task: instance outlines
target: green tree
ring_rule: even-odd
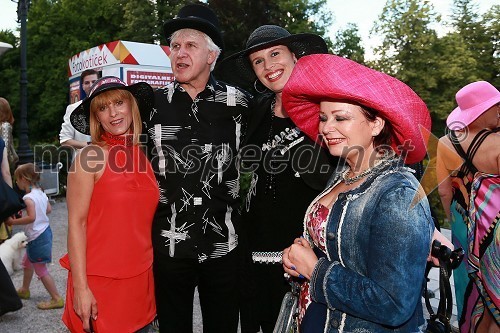
[[[258,27],[265,24],[274,24],[285,28],[291,33],[314,33],[323,37],[331,47],[332,43],[325,35],[327,29],[330,25],[333,17],[326,7],[326,0],[281,0],[277,1],[261,0],[250,1],[240,0],[210,0],[209,5],[218,15],[223,32],[226,45],[224,51],[226,56],[234,53],[243,49],[248,38],[252,31]]]
[[[333,49],[333,53],[339,56],[345,57],[355,61],[359,63],[365,63],[365,51],[361,43],[361,38],[359,32],[358,26],[353,23],[349,23],[346,28],[338,31],[335,36],[335,41]]]
[[[429,1],[407,0],[388,0],[378,21],[372,30],[384,36],[382,45],[375,49],[375,53],[380,57],[380,61],[376,63],[381,70],[389,74],[395,75],[413,88],[423,97],[428,97],[426,91],[430,88],[435,86],[435,80],[432,72],[435,68],[435,58],[432,53],[432,47],[438,38],[436,32],[430,27],[432,23],[438,22],[440,18],[435,12],[432,5]]]
[[[493,43],[494,35],[494,31],[487,29],[484,20],[482,20],[477,12],[477,4],[471,0],[454,0],[453,4],[452,25],[463,38],[466,43],[467,50],[469,50],[476,62],[475,66],[472,68],[476,73],[477,78],[484,80],[491,81],[495,75],[495,71],[494,52],[495,52]],[[496,38],[498,38],[498,31],[496,31]]]
[[[124,6],[124,11],[123,20],[121,24],[121,28],[118,33],[117,39],[131,41],[146,43],[154,43],[156,38],[155,34],[156,24],[156,20],[150,19],[155,16],[155,4],[148,0],[128,0]]]
[[[493,49],[493,67],[491,83],[497,87],[500,87],[500,5],[494,5],[484,16],[484,24],[486,28],[487,33],[490,37]]]
[[[32,2],[28,14],[27,31],[28,83],[28,112],[29,136],[31,143],[40,142],[58,143],[58,134],[68,99],[68,58],[84,50],[119,39],[143,42],[157,42],[166,43],[163,33],[163,23],[176,15],[181,7],[194,1],[178,0],[38,0]],[[241,50],[251,31],[262,24],[276,24],[286,27],[291,33],[310,32],[324,35],[332,17],[325,8],[326,0],[287,0],[271,1],[267,0],[249,1],[237,0],[233,1],[213,0],[208,3],[219,16],[226,43],[225,55]],[[0,36],[3,40],[17,46],[0,57],[0,95],[8,99],[17,119],[19,107],[20,50],[17,38],[10,32],[0,31]]]
[[[386,5],[379,21],[375,26],[373,30],[384,35],[383,43],[376,51],[380,58],[375,64],[380,70],[397,77],[414,89],[425,101],[431,112],[435,132],[442,133],[445,119],[454,106],[454,96],[456,91],[468,81],[472,81],[478,77],[473,69],[477,63],[471,52],[466,46],[467,42],[461,34],[453,32],[439,38],[431,26],[440,20],[439,16],[435,13],[431,4],[427,1],[405,0],[389,0]]]
[[[433,114],[434,130],[436,135],[444,135],[445,121],[447,117],[455,106],[455,95],[458,90],[467,83],[478,80],[479,78],[475,69],[477,62],[472,53],[468,48],[467,44],[462,35],[457,32],[452,32],[438,39],[433,46],[432,51],[436,58],[435,72],[432,74],[435,78],[436,86],[428,90],[431,97],[426,101]]]
[[[20,74],[19,67],[20,57],[19,40],[13,32],[9,30],[0,30],[0,41],[2,41],[13,45],[12,49],[6,51],[0,58],[0,97],[6,98],[9,102],[15,119],[19,119],[20,99]],[[14,139],[16,136],[18,122],[14,124]]]
[[[68,59],[73,55],[81,51],[116,39],[117,32],[120,31],[124,10],[120,0],[84,0],[62,1],[38,0],[31,5],[28,15],[28,94],[28,104],[30,135],[31,140],[43,140],[51,142],[58,142],[58,136],[59,128],[68,100],[67,76],[68,70]]]
[[[166,36],[164,36],[163,27],[164,22],[175,17],[175,15],[179,12],[180,8],[189,3],[194,1],[178,0],[156,0],[156,21],[155,36],[156,40],[160,42],[160,44],[166,45]]]

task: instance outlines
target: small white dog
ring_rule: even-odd
[[[9,274],[10,276],[16,270],[18,270],[22,268],[21,264],[23,255],[23,251],[26,247],[27,243],[27,237],[24,232],[18,232],[4,242],[0,246],[0,258]]]

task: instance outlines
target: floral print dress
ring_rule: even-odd
[[[307,217],[306,224],[307,229],[316,247],[325,253],[327,252],[326,246],[325,231],[328,217],[330,209],[317,201],[313,205],[309,214]],[[308,307],[312,303],[309,290],[309,282],[304,282],[301,286],[301,290],[299,300],[299,314],[298,321],[300,325]]]

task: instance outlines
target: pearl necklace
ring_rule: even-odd
[[[349,167],[342,175],[342,179],[346,185],[351,185],[365,177],[373,173],[378,170],[380,166],[383,166],[389,163],[389,160],[385,159],[381,159],[383,160],[378,160],[376,161],[374,166],[365,170],[361,173],[356,176],[350,177],[348,177],[349,172],[350,174],[351,169]]]

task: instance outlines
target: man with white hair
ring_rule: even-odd
[[[165,35],[170,44],[170,58],[175,81],[155,92],[155,107],[142,117],[148,140],[148,152],[160,189],[160,198],[153,224],[154,267],[157,311],[161,332],[192,332],[193,304],[194,289],[198,287],[203,318],[204,332],[237,332],[239,313],[238,283],[241,252],[238,246],[238,236],[240,228],[239,174],[236,161],[246,125],[246,117],[252,98],[243,90],[216,80],[211,73],[223,47],[223,41],[216,15],[206,5],[199,3],[184,6],[175,18],[166,22],[164,26]]]

